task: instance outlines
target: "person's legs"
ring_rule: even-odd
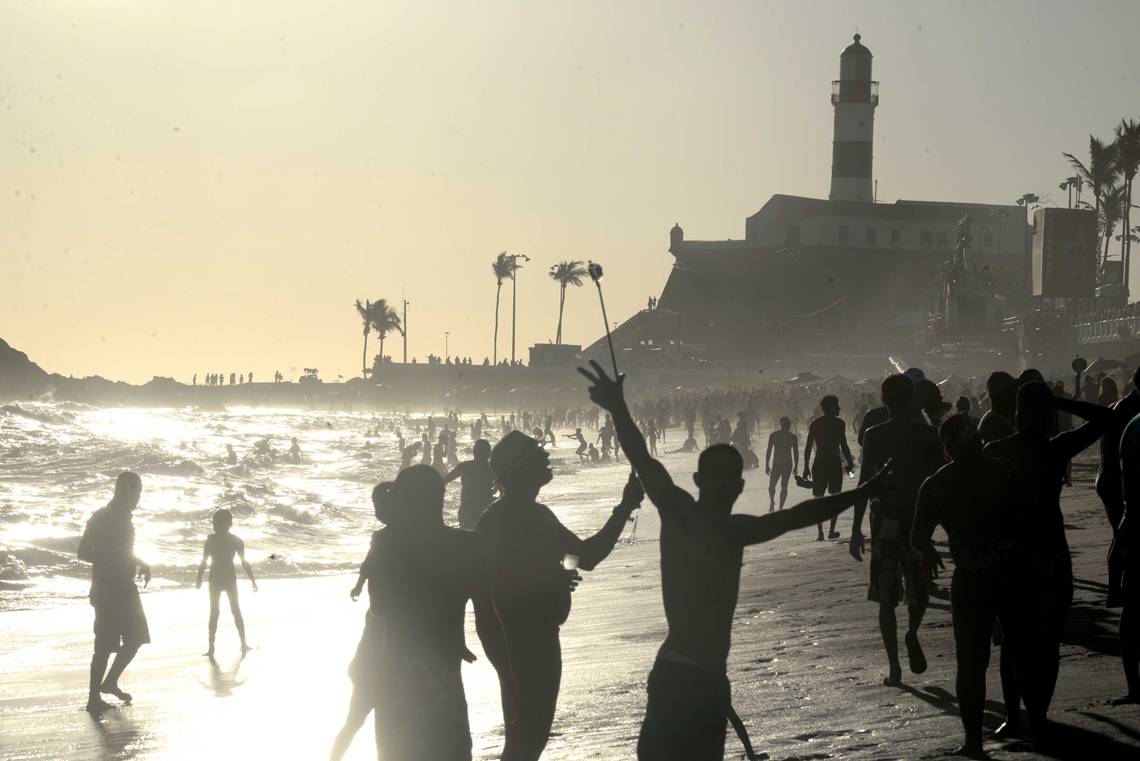
[[[114,695],[125,702],[131,702],[131,695],[121,690],[119,686],[119,679],[126,668],[134,658],[140,647],[140,643],[124,641],[118,651],[100,688],[101,692]]]
[[[1140,617],[1137,599],[1126,599],[1121,613],[1119,625],[1119,639],[1122,657],[1122,663],[1127,685],[1127,694],[1119,701],[1126,703],[1140,703],[1140,621],[1135,620]]]
[[[829,484],[829,494],[833,495],[841,493],[842,487],[842,472],[840,471],[837,478],[833,483]],[[839,535],[836,529],[838,518],[837,514],[830,519],[829,531],[827,535],[829,539],[838,539]]]
[[[220,602],[221,588],[210,583],[209,588],[209,610],[208,633],[208,649],[205,655],[212,658],[215,651],[215,642],[216,634],[220,613]]]
[[[239,637],[243,653],[247,652],[251,649],[247,642],[244,621],[240,608],[236,580],[233,585],[225,589],[229,602],[230,608]]]
[[[792,465],[787,465],[782,474],[780,488],[780,494],[779,509],[782,510],[784,509],[788,493],[788,487],[792,472]]]
[[[773,511],[775,507],[775,494],[777,483],[780,478],[780,471],[779,467],[774,467],[770,469],[768,489],[770,503],[769,512]]]
[[[909,666],[912,673],[919,674],[926,672],[927,662],[919,641],[918,632],[928,606],[929,596],[925,576],[922,571],[920,559],[914,551],[908,547],[901,550],[903,571],[903,579],[905,583],[905,596],[908,614],[908,624],[905,639],[908,655]]]
[[[730,702],[730,690],[727,680],[723,675],[711,674],[694,667],[658,660],[649,676],[647,709],[638,738],[637,757],[642,761],[716,761],[723,758],[727,729],[727,719]]]
[[[502,757],[502,761],[537,761],[541,756],[548,741],[555,713],[561,678],[561,652],[559,639],[548,641],[511,650],[511,663],[518,691],[519,705],[507,708],[508,701],[504,695],[504,717],[508,724],[506,741]]]
[[[87,705],[87,711],[99,711],[110,707],[110,705],[104,702],[100,696],[100,692],[110,655],[110,651],[96,644],[91,661],[89,681],[89,693]]]
[[[982,729],[986,688],[986,671],[989,662],[991,637],[995,614],[993,606],[979,580],[960,568],[955,571],[951,586],[952,619],[955,639],[955,649],[957,662],[956,691],[965,737],[965,745],[959,750],[959,754],[980,754],[983,748]]]
[[[894,605],[880,603],[878,617],[881,635],[888,659],[889,671],[888,676],[883,682],[889,686],[896,686],[901,684],[901,666],[898,655],[897,628],[897,621]]]

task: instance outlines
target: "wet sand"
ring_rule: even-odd
[[[154,636],[122,681],[136,702],[93,720],[83,711],[92,611],[83,601],[0,615],[0,757],[7,759],[323,759],[343,716],[351,687],[344,672],[360,631],[365,602],[349,601],[350,576],[265,580],[258,595],[241,586],[252,651],[243,661],[228,615],[223,612],[216,667],[204,659],[206,592],[184,589],[147,592],[144,600]],[[840,759],[920,759],[941,757],[960,744],[961,731],[953,695],[954,662],[948,595],[935,598],[921,631],[931,668],[921,676],[905,674],[903,690],[880,685],[885,668],[873,605],[864,601],[867,567],[850,559],[842,542],[814,542],[814,528],[747,551],[729,671],[736,708],[750,729],[755,746],[777,760]],[[580,586],[563,638],[565,668],[556,731],[544,759],[632,759],[644,700],[644,680],[664,632],[657,564],[656,519],[648,508],[639,521],[636,543],[625,543]],[[988,745],[994,759],[1075,758],[1136,758],[1140,752],[1140,706],[1112,707],[1106,701],[1125,692],[1115,642],[1117,612],[1104,609],[1104,554],[1109,534],[1087,469],[1077,468],[1077,485],[1064,495],[1077,584],[1053,715],[1074,749],[1048,757],[991,741]],[[468,643],[482,660],[464,668],[477,759],[495,758],[502,739],[496,682],[479,646],[469,619]],[[767,510],[766,478],[753,470],[742,507]],[[349,759],[375,759],[370,722],[356,737]],[[990,671],[988,727],[994,729],[1001,711],[995,659]],[[676,474],[691,471],[690,457],[672,456],[666,461]],[[571,525],[581,531],[603,522],[605,510]],[[726,758],[741,758],[740,746],[730,732]],[[839,530],[849,532],[850,514],[843,515]],[[805,497],[796,489],[788,503]]]

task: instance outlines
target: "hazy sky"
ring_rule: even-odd
[[[829,182],[832,121],[830,81],[838,76],[838,55],[858,27],[872,53],[881,96],[875,127],[875,171],[881,197],[1008,203],[1030,190],[1064,204],[1062,151],[1084,153],[1089,131],[1108,137],[1121,116],[1140,117],[1140,81],[1133,56],[1140,2],[625,2],[294,0],[189,3],[164,0],[43,2],[0,0],[0,335],[51,371],[137,380],[215,371],[294,374],[313,365],[327,378],[358,373],[361,347],[354,298],[410,299],[410,353],[443,353],[446,330],[453,355],[490,355],[495,287],[489,264],[500,250],[527,253],[533,260],[519,278],[519,348],[554,338],[558,292],[545,270],[557,260],[594,258],[604,264],[610,319],[621,320],[658,292],[669,272],[668,229],[678,220],[690,238],[743,238],[744,220],[776,192],[826,197]],[[601,321],[592,286],[568,294],[564,339],[585,344],[600,335]],[[509,297],[505,287],[500,353],[509,352]],[[385,349],[399,358],[398,336]]]

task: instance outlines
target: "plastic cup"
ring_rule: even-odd
[[[579,564],[579,557],[571,554],[565,554],[562,561],[563,568],[568,571],[577,571]]]

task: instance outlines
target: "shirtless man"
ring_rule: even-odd
[[[732,622],[736,605],[744,547],[774,539],[784,533],[823,521],[861,500],[880,493],[882,475],[845,494],[812,500],[787,510],[759,517],[730,514],[744,486],[741,454],[729,444],[716,444],[701,453],[694,481],[700,491],[697,500],[674,483],[662,463],[651,457],[624,401],[623,375],[612,380],[596,362],[591,361],[592,371],[578,370],[591,382],[590,399],[613,415],[618,438],[661,518],[660,538],[663,599],[669,630],[648,679],[648,704],[638,743],[638,758],[642,761],[710,761],[723,758],[730,702],[730,686],[725,672]]]
[[[911,408],[915,386],[905,375],[892,375],[883,381],[881,388],[882,400],[890,415],[890,420],[867,430],[864,442],[860,482],[868,481],[889,461],[897,475],[895,488],[871,505],[872,549],[868,600],[877,603],[880,631],[888,659],[889,670],[883,684],[899,687],[902,676],[898,653],[896,608],[901,601],[907,604],[908,624],[905,640],[910,669],[915,674],[922,674],[928,667],[918,639],[918,630],[927,607],[929,592],[919,556],[911,549],[910,538],[917,493],[924,480],[944,464],[943,447],[933,427],[915,419]],[[862,522],[868,504],[862,500],[855,505],[849,551],[856,560],[862,562],[863,546]]]
[[[473,531],[480,517],[493,500],[494,483],[495,477],[490,465],[491,445],[486,439],[478,439],[472,447],[473,459],[457,464],[443,479],[445,485],[457,478],[461,480],[461,492],[457,518],[460,528]]]
[[[846,440],[846,423],[839,417],[840,409],[838,397],[826,394],[821,400],[820,404],[823,414],[811,422],[809,426],[804,455],[804,478],[813,481],[813,496],[818,497],[828,494],[837,494],[841,491],[844,472],[841,456],[846,459],[846,472],[854,471],[854,460]],[[835,539],[841,537],[836,530],[837,515],[831,519],[828,538]],[[823,524],[819,523],[817,541],[824,540]],[[811,457],[814,446],[816,450],[815,468],[811,468]]]
[[[1092,403],[1054,396],[1051,388],[1040,381],[1028,381],[1016,392],[1015,434],[986,445],[986,455],[1008,461],[1013,467],[1020,497],[1029,510],[1021,533],[1028,552],[1034,588],[1040,590],[1043,598],[1037,612],[1042,643],[1031,669],[1043,677],[1031,685],[1022,684],[1020,678],[1010,679],[1012,662],[1006,657],[1003,669],[1003,696],[1007,711],[1006,724],[998,730],[1002,734],[1015,734],[1019,731],[1020,705],[1022,697],[1030,717],[1035,743],[1040,744],[1048,726],[1046,716],[1059,672],[1061,639],[1073,594],[1072,566],[1060,503],[1060,496],[1068,460],[1095,443],[1115,417],[1113,411]],[[1066,412],[1089,421],[1075,429],[1051,435],[1054,411]]]
[[[1020,678],[1031,681],[1035,676],[1028,668],[1027,632],[1036,623],[1024,590],[1032,588],[1025,548],[1017,534],[1023,515],[1012,468],[1007,462],[986,457],[974,421],[963,411],[944,422],[938,433],[952,460],[924,482],[919,492],[911,538],[912,548],[926,556],[931,567],[941,566],[942,561],[930,538],[936,525],[941,524],[946,531],[955,565],[951,587],[951,606],[957,665],[956,692],[966,743],[953,754],[986,759],[982,737],[986,690],[986,676],[995,621],[1000,621],[1003,639],[1015,662]]]
[[[490,463],[502,495],[481,516],[475,529],[487,540],[494,600],[507,636],[507,649],[515,684],[507,684],[506,671],[501,670],[504,714],[507,726],[503,761],[538,761],[550,736],[560,685],[562,665],[559,631],[571,609],[571,584],[563,565],[565,555],[577,557],[579,569],[592,570],[610,554],[633,511],[639,507],[643,495],[636,479],[629,479],[622,500],[601,529],[584,540],[565,527],[548,507],[536,501],[541,489],[553,479],[548,454],[535,440],[515,430],[502,438],[492,449]],[[516,685],[518,700],[512,698]]]
[[[79,559],[92,564],[90,598],[95,616],[94,630],[95,634],[94,652],[91,663],[87,712],[98,713],[112,707],[100,698],[101,693],[113,695],[128,704],[133,697],[119,688],[119,679],[142,645],[150,642],[149,628],[134,579],[141,576],[145,588],[151,577],[150,567],[134,554],[134,529],[131,518],[141,496],[141,478],[134,472],[122,472],[117,477],[113,496],[108,505],[96,511],[87,522],[77,553]],[[117,653],[109,671],[107,665],[112,652]]]
[[[790,431],[792,421],[786,416],[780,418],[780,429],[771,433],[769,437],[765,461],[765,471],[769,476],[769,482],[770,512],[775,511],[775,490],[778,481],[780,485],[780,498],[779,509],[784,509],[787,496],[789,479],[794,472],[798,471],[799,457],[797,436]]]

